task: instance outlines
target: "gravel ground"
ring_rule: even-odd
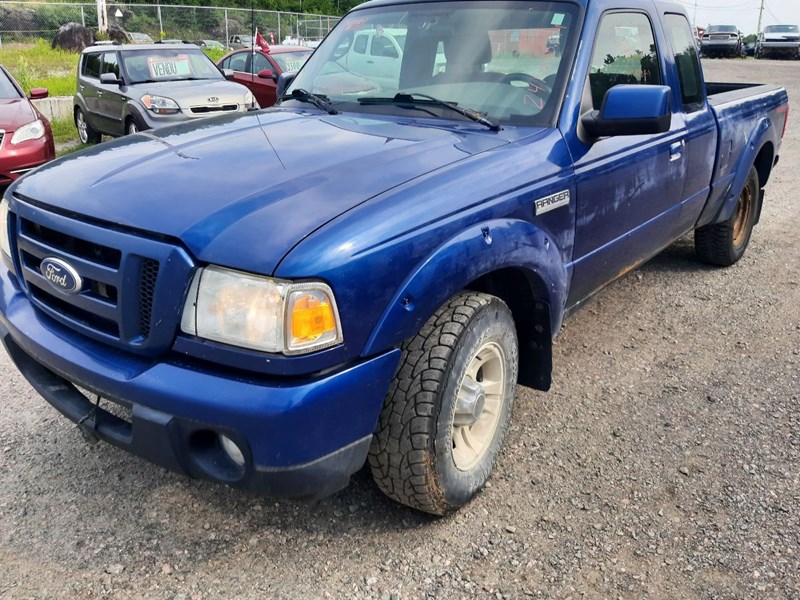
[[[694,261],[691,239],[684,239],[603,292],[567,323],[556,344],[554,388],[548,395],[520,388],[505,451],[487,489],[456,515],[441,520],[413,512],[386,500],[363,471],[348,489],[316,505],[271,500],[171,474],[107,445],[86,445],[77,429],[35,394],[3,354],[0,363],[0,598],[404,598],[579,598],[800,598],[800,230],[797,226],[800,147],[796,117],[791,119],[780,163],[768,187],[763,215],[744,260],[731,269],[709,268]],[[750,61],[705,61],[709,80],[780,82],[796,98],[800,89],[800,70],[795,62]]]

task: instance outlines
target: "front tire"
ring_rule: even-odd
[[[142,131],[146,129],[146,127],[142,126],[137,118],[133,116],[127,118],[126,122],[125,131],[125,135],[133,135]]]
[[[755,167],[751,166],[745,185],[738,200],[734,213],[728,221],[705,226],[695,230],[695,247],[698,257],[705,262],[722,266],[730,266],[734,264],[743,256],[748,244],[759,212],[760,192],[759,176]]]
[[[75,124],[78,131],[79,139],[82,144],[95,144],[101,142],[101,134],[94,129],[89,123],[84,113],[81,108],[76,108],[75,113]]]
[[[403,360],[391,385],[370,449],[369,462],[377,486],[391,498],[416,509],[436,515],[443,515],[467,503],[485,484],[498,457],[509,421],[518,371],[518,349],[516,331],[510,310],[499,298],[482,293],[464,292],[456,295],[433,315],[418,334],[403,344]]]

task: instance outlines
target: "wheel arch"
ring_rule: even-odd
[[[745,147],[734,169],[736,176],[728,189],[725,197],[715,217],[709,220],[710,223],[721,223],[730,219],[735,209],[739,197],[745,185],[751,166],[755,166],[759,174],[759,185],[762,189],[767,182],[761,180],[763,169],[768,179],[771,172],[774,156],[775,142],[779,133],[770,119],[765,117],[761,119],[754,130],[751,140]]]
[[[568,274],[557,246],[548,234],[530,222],[513,219],[496,219],[473,226],[442,244],[423,261],[398,288],[391,302],[379,320],[364,349],[367,356],[398,345],[419,331],[427,320],[451,297],[464,290],[483,291],[502,298],[511,310],[517,327],[520,346],[520,384],[544,390],[550,387],[552,361],[551,350],[552,334],[561,324],[568,287]]]
[[[755,160],[754,165],[758,171],[760,188],[763,188],[767,183],[771,174],[772,169],[774,165],[774,159],[775,153],[774,146],[771,141],[767,141],[761,148]]]
[[[538,274],[527,269],[516,267],[506,267],[485,274],[465,286],[469,290],[487,293],[503,300],[510,309],[515,323],[520,353],[518,379],[519,384],[536,389],[546,391],[550,388],[552,377],[552,336],[551,307],[548,299],[547,286]]]

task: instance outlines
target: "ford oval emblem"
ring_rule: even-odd
[[[73,295],[81,291],[83,284],[82,278],[76,270],[68,263],[60,259],[54,258],[46,258],[41,261],[40,271],[45,278],[54,288],[63,293]]]

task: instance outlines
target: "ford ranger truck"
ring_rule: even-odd
[[[12,184],[1,203],[2,263],[0,270],[0,336],[13,361],[35,389],[93,440],[102,439],[158,464],[189,475],[277,496],[315,499],[340,490],[367,461],[379,488],[398,502],[442,515],[468,502],[490,477],[510,420],[516,383],[545,391],[551,386],[552,340],[567,316],[600,289],[693,230],[699,260],[729,266],[741,259],[759,219],[766,186],[778,158],[788,113],[787,93],[780,86],[704,82],[689,20],[681,4],[648,0],[502,1],[373,0],[350,11],[293,78],[284,76],[282,98],[275,108],[128,136],[54,161]],[[368,31],[374,41],[390,29],[395,40],[405,31],[402,65],[369,94],[352,94],[332,84],[354,39]]]

